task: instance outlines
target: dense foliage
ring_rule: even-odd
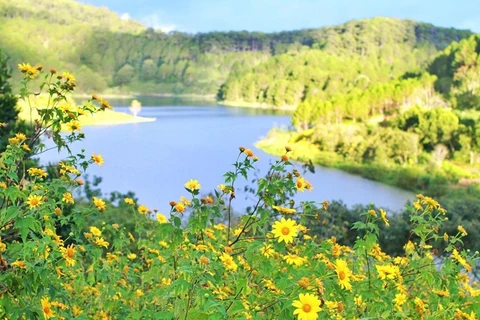
[[[474,276],[479,257],[465,249],[462,241],[469,232],[461,224],[449,233],[440,233],[447,213],[434,199],[420,195],[407,210],[411,226],[410,237],[395,256],[387,255],[379,244],[379,238],[389,234],[382,230],[393,223],[384,210],[371,208],[362,212],[352,227],[359,232],[351,247],[342,245],[329,232],[329,203],[304,202],[296,204],[290,199],[295,193],[310,190],[312,186],[289,161],[290,147],[285,147],[283,156],[272,165],[268,173],[254,187],[257,205],[240,216],[235,225],[230,209],[235,197],[235,186],[242,177],[247,179],[258,159],[251,150],[241,147],[232,171],[225,174],[225,181],[214,192],[214,196],[200,196],[201,184],[196,180],[187,181],[184,186],[190,197],[171,202],[169,217],[150,210],[129,197],[122,199],[113,212],[128,212],[133,223],[127,227],[117,220],[104,221],[112,204],[90,192],[86,202],[73,196],[75,190],[82,184],[81,175],[92,164],[103,165],[102,155],[71,154],[48,172],[36,166],[24,172],[24,159],[43,151],[44,146],[31,143],[48,132],[60,149],[68,148],[69,144],[84,137],[78,124],[79,113],[96,113],[109,107],[108,102],[96,96],[75,110],[64,109],[67,94],[75,88],[74,78],[69,72],[56,77],[52,71],[44,75],[44,88],[51,96],[49,108],[38,110],[41,117],[34,133],[28,136],[19,132],[10,137],[7,149],[1,154],[0,179],[0,280],[0,316],[10,318],[143,319],[147,318],[164,319],[298,319],[303,320],[368,318],[475,319],[480,310],[480,287]],[[39,76],[39,68],[23,63],[20,67],[25,77],[21,98],[28,100],[31,94],[29,82]],[[63,124],[69,129],[68,135],[59,134]],[[188,221],[182,226],[182,217],[188,213]],[[225,224],[215,221],[227,217]]]
[[[76,74],[80,80],[78,84],[80,90],[86,92],[94,91],[116,93],[135,92],[139,93],[198,94],[215,96],[224,83],[219,97],[224,100],[264,103],[275,105],[295,105],[306,97],[326,87],[328,92],[356,87],[362,89],[366,81],[385,81],[408,71],[417,70],[426,64],[438,51],[444,49],[451,42],[468,37],[471,32],[437,27],[432,25],[405,20],[381,18],[350,22],[338,26],[267,34],[259,32],[214,32],[194,35],[176,32],[168,34],[145,28],[136,22],[123,20],[105,8],[97,8],[77,3],[72,0],[51,1],[41,0],[26,0],[16,1],[0,0],[0,46],[10,57],[12,66],[25,61],[38,61],[61,66]]]
[[[295,106],[299,103],[310,99],[321,100],[329,99],[336,94],[347,94],[362,91],[369,87],[386,83],[403,75],[423,71],[433,59],[438,50],[448,45],[452,41],[464,38],[469,32],[452,29],[445,29],[411,21],[388,18],[376,18],[368,20],[351,21],[341,26],[319,29],[314,41],[310,47],[302,47],[274,57],[252,69],[231,74],[222,88],[221,98],[228,101],[238,101],[251,102],[276,106]]]

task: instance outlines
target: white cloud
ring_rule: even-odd
[[[120,18],[125,21],[129,21],[131,18],[131,16],[127,13],[122,13],[124,14],[120,15]]]
[[[174,24],[167,23],[162,19],[158,13],[153,13],[153,14],[146,16],[141,19],[141,22],[145,24],[148,27],[150,27],[157,30],[161,30],[163,32],[167,33],[176,30],[178,30],[178,26]]]

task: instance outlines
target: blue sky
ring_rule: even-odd
[[[166,31],[174,30],[194,33],[199,32],[241,30],[270,32],[308,28],[316,28],[328,25],[340,24],[349,20],[381,16],[405,18],[432,23],[439,26],[469,29],[480,33],[480,0],[326,0],[133,0],[80,0],[80,2],[109,8],[125,18],[132,18],[152,27]]]

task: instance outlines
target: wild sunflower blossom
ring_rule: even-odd
[[[95,206],[96,206],[99,211],[103,212],[106,208],[106,206],[105,201],[96,197],[93,197],[93,202]]]
[[[28,204],[31,209],[35,208],[43,204],[43,199],[41,196],[35,195],[30,195],[27,199],[26,203]]]
[[[221,257],[220,255],[220,260],[223,262],[224,266],[227,270],[234,271],[236,271],[238,267],[238,266],[233,259],[233,257],[226,253],[222,253]]]
[[[292,214],[296,213],[296,210],[292,208],[288,208],[279,206],[273,206],[271,207],[281,213],[288,214]]]
[[[292,305],[296,308],[293,313],[293,314],[298,316],[298,320],[314,320],[318,319],[318,314],[321,310],[319,297],[309,293],[305,294],[300,294],[298,300],[293,301]]]
[[[156,218],[158,222],[162,224],[167,223],[168,223],[168,220],[165,215],[161,214],[162,213],[157,213]]]
[[[283,258],[287,263],[291,265],[293,264],[296,266],[300,266],[309,261],[308,260],[308,259],[297,255],[295,254],[288,254],[283,257]]]
[[[80,122],[77,120],[72,120],[66,124],[68,131],[72,132],[79,131],[80,131],[82,127]]]
[[[91,158],[93,161],[95,163],[100,166],[102,166],[104,164],[104,160],[101,154],[94,154],[96,153],[92,154]]]
[[[271,244],[265,244],[261,249],[261,251],[262,255],[268,258],[272,256],[276,252]]]
[[[72,82],[76,81],[75,77],[71,74],[68,72],[63,72],[62,75],[67,81]]]
[[[62,201],[66,203],[74,204],[74,200],[72,194],[69,192],[67,192],[63,194]]]
[[[272,232],[275,237],[278,238],[278,242],[284,241],[286,244],[293,242],[293,241],[296,236],[298,232],[298,227],[295,221],[291,219],[287,219],[282,218],[280,221],[276,221],[273,225]]]
[[[138,212],[141,214],[145,214],[148,213],[149,209],[144,205],[140,205],[138,208]]]
[[[196,180],[192,179],[187,182],[186,182],[184,186],[191,191],[198,190],[201,188],[201,184]]]
[[[128,198],[128,197],[124,199],[124,202],[129,205],[133,206],[134,204],[134,200],[132,198]]]
[[[387,214],[385,210],[381,209],[380,210],[381,218],[385,224],[386,226],[390,226],[389,222],[387,218]]]
[[[42,311],[45,319],[47,319],[51,318],[55,316],[52,310],[51,305],[51,304],[48,297],[45,297],[41,299],[41,301]]]
[[[346,261],[342,259],[337,259],[335,262],[335,271],[337,275],[339,284],[342,288],[348,290],[352,290],[352,286],[350,282],[350,277],[351,279],[352,274],[351,270],[348,267],[348,265]]]
[[[74,244],[72,244],[68,246],[60,249],[63,257],[65,259],[67,266],[75,266],[76,261],[75,261],[74,257],[75,257],[76,250],[73,245]]]
[[[101,236],[102,233],[101,230],[94,226],[91,226],[90,229],[89,228],[91,234],[93,234],[93,235],[98,237]]]
[[[27,171],[30,176],[35,177],[43,178],[47,177],[47,173],[43,170],[39,168],[34,168],[33,166],[31,169],[30,167]]]

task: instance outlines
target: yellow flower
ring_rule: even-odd
[[[180,213],[183,213],[185,210],[185,205],[182,203],[180,202],[176,204],[175,207],[176,211]]]
[[[298,320],[314,320],[318,319],[318,314],[321,310],[320,301],[317,296],[309,293],[303,294],[301,293],[298,300],[293,301],[292,305],[296,308],[293,313],[294,315],[298,315]]]
[[[78,306],[74,305],[73,308],[73,314],[75,317],[81,315],[83,312]]]
[[[403,293],[399,293],[395,295],[395,299],[393,299],[393,303],[394,302],[396,307],[399,308],[407,301],[407,298],[405,294]]]
[[[106,109],[113,110],[112,106],[110,104],[107,100],[105,100],[102,98],[100,98],[100,101],[101,107],[104,111]]]
[[[105,210],[106,206],[105,202],[103,200],[96,197],[93,197],[93,201],[95,206],[96,206],[99,211],[103,212]]]
[[[21,141],[25,141],[26,139],[26,135],[22,133],[17,133],[16,132],[15,137]]]
[[[67,125],[67,129],[72,132],[76,131],[80,131],[82,127],[80,122],[77,120],[72,120],[65,125]]]
[[[14,145],[18,145],[20,142],[20,140],[18,138],[14,137],[10,138],[8,140],[10,144]]]
[[[162,224],[167,223],[168,223],[168,220],[165,215],[161,214],[162,213],[157,213],[157,214],[156,218],[158,222]]]
[[[72,111],[72,107],[68,104],[65,104],[61,106],[58,108],[62,110],[62,111],[67,113]]]
[[[103,165],[104,161],[104,160],[101,154],[97,154],[97,156],[94,152],[94,154],[92,154],[91,158],[94,162],[95,163],[99,165],[99,166]]]
[[[18,64],[18,67],[21,72],[33,79],[34,78],[36,77],[41,69],[40,65],[36,67],[32,66],[28,63],[24,63],[22,64]]]
[[[363,303],[363,299],[362,296],[356,296],[355,298],[354,296],[354,301],[357,306],[360,307],[361,307]]]
[[[21,63],[23,64],[18,64],[18,68],[21,72],[25,73],[29,71],[32,67],[33,68],[29,63]]]
[[[288,208],[277,206],[273,206],[271,207],[281,213],[288,214],[292,214],[296,213],[296,210],[292,208]]]
[[[460,233],[462,233],[463,236],[467,236],[468,234],[464,228],[463,226],[459,225],[457,228]]]
[[[75,263],[74,257],[76,252],[76,250],[73,245],[74,244],[72,244],[66,247],[60,249],[63,257],[66,261],[67,266],[75,266],[76,261]]]
[[[375,265],[376,269],[378,273],[378,277],[383,280],[388,279],[392,280],[401,276],[400,270],[398,266],[390,265]]]
[[[127,258],[130,260],[134,260],[138,257],[137,256],[135,253],[131,253],[127,255]]]
[[[51,304],[48,297],[45,297],[41,299],[41,303],[43,314],[45,319],[48,319],[54,317],[54,314],[51,308]]]
[[[452,257],[456,260],[469,272],[473,271],[472,270],[472,268],[464,258],[458,253],[457,249],[453,249],[452,253]]]
[[[138,208],[138,212],[141,214],[145,214],[148,213],[149,209],[145,206],[144,205],[140,205]]]
[[[27,171],[30,176],[35,177],[43,178],[47,177],[47,173],[43,170],[39,168],[29,168]]]
[[[408,242],[404,247],[406,253],[408,254],[412,254],[415,250],[415,246],[413,242],[409,241]]]
[[[250,149],[246,149],[243,151],[247,157],[252,158],[254,157],[254,154],[252,150]]]
[[[305,179],[302,177],[298,177],[296,183],[297,190],[303,192],[305,190],[306,184]]]
[[[66,78],[66,80],[72,82],[76,81],[75,77],[71,74],[68,72],[64,72],[63,71],[62,76]]]
[[[441,297],[448,297],[450,294],[448,290],[438,290],[434,289],[436,290],[431,291]]]
[[[0,188],[5,189],[7,188],[7,184],[6,183],[2,181],[1,183],[0,181]]]
[[[201,186],[197,179],[196,181],[192,179],[185,183],[184,187],[190,190],[191,191],[198,190],[202,187]]]
[[[282,217],[280,221],[276,221],[273,225],[272,232],[275,237],[278,238],[278,242],[285,241],[283,242],[287,243],[293,242],[294,237],[296,236],[298,231],[298,227],[295,221],[291,219],[287,219],[287,221],[283,218]]]
[[[25,144],[24,144],[21,146],[25,151],[30,152],[31,150],[29,146]]]
[[[233,257],[226,253],[222,253],[221,257],[220,255],[220,260],[223,262],[224,266],[227,270],[236,271],[238,267],[238,265],[234,262]]]
[[[387,218],[387,214],[385,210],[381,209],[380,210],[381,217],[386,226],[390,226],[389,223],[388,219]]]
[[[210,262],[208,258],[204,256],[201,256],[199,260],[201,264],[206,265],[208,265]]]
[[[124,199],[124,202],[129,205],[133,206],[134,204],[134,200],[132,198],[128,198],[128,197]]]
[[[294,264],[297,266],[301,266],[302,265],[308,261],[307,259],[297,255],[293,254],[288,254],[283,257],[283,258],[287,263],[291,265]]]
[[[101,236],[102,233],[101,230],[94,226],[91,226],[90,229],[90,233],[93,234],[93,235],[98,237]]]
[[[180,202],[182,202],[185,206],[189,206],[191,205],[191,201],[186,198],[187,197],[181,196],[180,198]]]
[[[274,248],[269,244],[265,244],[261,249],[261,251],[262,255],[268,258],[272,256],[275,252]]]
[[[339,285],[344,289],[348,290],[352,290],[352,286],[350,282],[350,278],[352,275],[352,273],[348,267],[348,265],[346,261],[342,259],[337,259],[335,262],[335,271],[337,274]]]
[[[31,209],[37,207],[42,204],[43,204],[43,201],[41,196],[34,195],[30,195],[27,200],[26,202],[29,206]]]
[[[109,244],[110,243],[106,241],[102,238],[98,238],[95,240],[95,244],[98,246],[99,246],[103,247],[108,248]]]
[[[74,204],[74,200],[71,193],[69,192],[67,192],[63,194],[63,196],[62,201],[66,203]]]
[[[26,269],[26,265],[24,261],[18,260],[15,261],[10,264],[13,267],[17,267],[22,269]]]

